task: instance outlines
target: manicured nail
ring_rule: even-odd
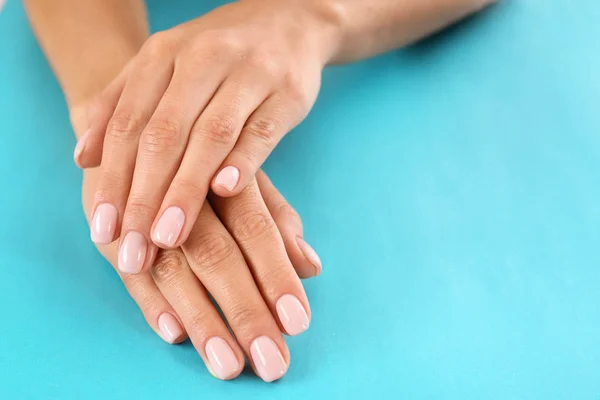
[[[309,318],[302,304],[297,297],[290,294],[286,294],[279,299],[276,304],[277,313],[282,324],[288,334],[293,336],[301,333],[308,329],[309,325]]]
[[[132,231],[127,234],[122,242],[119,250],[118,267],[121,272],[129,274],[136,274],[140,272],[143,266],[145,259],[147,247],[147,242],[145,237],[139,232]]]
[[[215,184],[224,188],[229,191],[233,191],[238,183],[240,175],[239,171],[236,167],[232,166],[227,166],[221,170],[215,179]]]
[[[252,344],[250,350],[252,359],[259,375],[265,382],[271,382],[281,378],[286,372],[288,367],[283,357],[274,341],[268,337],[262,336],[255,339]]]
[[[308,261],[315,267],[317,271],[316,275],[319,275],[322,271],[322,266],[321,261],[319,257],[313,248],[301,238],[297,236],[297,243],[300,249]]]
[[[114,237],[115,229],[117,223],[118,211],[114,206],[108,203],[104,203],[99,205],[98,205],[93,216],[90,228],[90,235],[93,242],[97,244],[108,244],[112,242]]]
[[[210,369],[217,378],[225,380],[235,375],[240,370],[240,365],[233,351],[227,342],[223,339],[219,337],[213,337],[206,342],[205,351],[210,364]]]
[[[183,330],[179,322],[172,314],[168,313],[164,313],[159,316],[158,320],[158,324],[161,335],[167,342],[172,344],[183,334]]]
[[[82,168],[79,159],[85,148],[91,129],[87,129],[84,133],[80,138],[78,141],[74,150],[74,156],[73,154],[75,164],[80,168]]]
[[[185,221],[185,215],[182,209],[178,207],[170,207],[166,209],[156,225],[153,236],[154,242],[169,247],[173,247],[179,237],[180,234]]]

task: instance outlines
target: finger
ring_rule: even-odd
[[[187,335],[180,322],[178,315],[161,292],[157,286],[149,273],[135,275],[119,274],[127,290],[142,312],[148,324],[162,339],[171,344],[180,343],[186,340]],[[118,272],[116,267],[117,263],[117,249],[116,242],[107,246],[98,246],[99,250]]]
[[[279,94],[273,94],[252,114],[245,125],[235,146],[223,162],[218,172],[212,181],[211,187],[214,193],[223,197],[229,197],[239,194],[252,180],[259,169],[281,139],[305,117],[303,110],[292,102],[285,99]]]
[[[186,240],[196,219],[209,188],[210,182],[216,170],[233,147],[246,120],[264,99],[268,94],[269,87],[265,85],[261,75],[240,74],[229,77],[221,86],[192,128],[186,151],[181,164],[165,196],[153,228],[153,240],[159,246],[169,248],[178,246]]]
[[[110,83],[108,87],[97,96],[90,104],[85,107],[85,126],[80,128],[82,133],[74,151],[74,161],[79,168],[91,168],[99,166],[101,162],[103,145],[107,126],[110,119],[113,114],[122,92],[126,81],[131,63],[130,61],[124,68],[118,76]]]
[[[214,67],[191,61],[188,55],[188,60],[177,64],[171,81],[155,111],[141,135],[131,190],[123,219],[122,232],[135,232],[141,235],[150,235],[152,225],[157,216],[166,193],[180,165],[183,154],[186,150],[189,134],[193,124],[214,95],[225,76],[228,67],[224,66]],[[180,229],[186,219],[183,209],[175,204],[162,213],[163,221],[153,235],[154,242],[164,247],[171,248],[177,238],[173,230]],[[198,203],[198,207],[203,203],[205,195],[188,190],[185,194],[186,201]],[[195,214],[191,222],[195,221]],[[192,185],[197,184],[191,180]]]
[[[161,251],[155,264],[151,269],[155,281],[161,291],[180,316],[194,346],[203,359],[208,369],[214,377],[225,380],[231,379],[239,375],[244,365],[244,356],[242,351],[215,307],[205,289],[191,270],[181,249]]]
[[[299,215],[272,183],[266,174],[262,170],[258,170],[256,177],[262,197],[280,232],[284,242],[286,251],[299,277],[304,279],[318,276],[322,271],[322,264],[319,257],[313,248],[304,241],[303,236],[303,228],[302,221]]]
[[[247,188],[234,199],[211,196],[211,200],[217,214],[240,248],[253,274],[258,287],[273,316],[277,319],[282,330],[289,335],[297,335],[308,329],[310,321],[310,307],[303,286],[289,259],[281,236],[262,198],[256,182],[254,180]]]
[[[140,135],[163,94],[172,74],[172,64],[157,61],[158,55],[167,52],[158,46],[166,46],[157,40],[150,40],[135,61],[116,108],[107,128],[98,183],[94,197],[91,237],[96,244],[106,244],[116,239],[120,231],[119,216],[123,216],[130,189]],[[156,252],[156,248],[141,232],[123,232],[119,249],[118,269],[124,273],[139,273],[144,267],[152,264],[153,256]]]
[[[290,358],[287,346],[279,328],[256,285],[242,254],[233,239],[214,213],[210,205],[205,204],[188,239],[182,248],[193,271],[217,302],[229,324],[239,344],[244,351],[256,373],[265,381],[270,382],[282,377],[288,369]]]

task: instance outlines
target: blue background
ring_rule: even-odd
[[[516,399],[600,399],[600,111],[600,2],[593,0],[510,0],[442,34],[410,48],[361,63],[326,70],[320,98],[309,119],[284,140],[267,164],[267,172],[304,218],[306,237],[325,261],[322,277],[305,283],[314,312],[310,332],[289,340],[293,361],[288,375],[278,384],[265,384],[249,373],[230,383],[212,379],[191,345],[167,346],[150,330],[113,271],[92,246],[80,204],[80,173],[72,163],[73,138],[59,88],[32,36],[20,3],[10,0],[0,16],[0,264],[0,399],[136,399],[257,398],[264,399],[367,398],[387,394],[393,398]],[[149,5],[154,29],[164,29],[213,8],[215,1],[154,2]]]

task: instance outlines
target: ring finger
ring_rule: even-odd
[[[241,252],[233,239],[214,213],[209,204],[205,204],[188,239],[182,247],[187,260],[195,274],[217,302],[234,333],[237,341],[247,356],[256,373],[267,383],[281,378],[289,367],[289,351],[279,328],[255,283],[252,275]]]
[[[281,330],[289,335],[297,335],[308,329],[310,321],[310,307],[302,283],[291,262],[286,250],[281,234],[270,213],[262,197],[256,181],[254,179],[247,188],[234,198],[220,198],[216,196],[211,196],[211,201],[223,223],[235,239],[250,267],[260,291],[273,316],[279,321]]]

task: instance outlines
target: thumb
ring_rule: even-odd
[[[113,80],[109,86],[90,102],[72,107],[70,111],[71,122],[76,135],[78,137],[78,141],[74,151],[74,160],[76,165],[82,169],[95,167],[99,166],[101,162],[104,139],[107,126],[113,114],[125,84],[126,80],[128,67],[126,66],[118,76]]]

